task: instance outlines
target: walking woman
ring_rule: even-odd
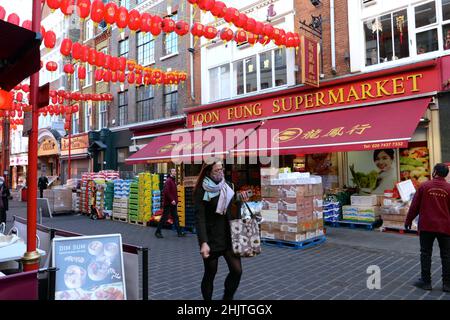
[[[213,284],[217,270],[219,257],[224,256],[229,269],[229,273],[225,281],[225,291],[223,296],[223,300],[232,300],[240,282],[242,271],[241,261],[239,256],[234,255],[231,244],[231,235],[229,221],[233,218],[231,208],[235,205],[236,210],[240,210],[240,203],[236,198],[231,183],[225,181],[223,164],[220,162],[215,162],[203,166],[197,181],[194,192],[195,196],[195,211],[197,232],[200,248],[200,253],[203,259],[204,267],[204,273],[201,285],[201,289],[204,300],[211,300],[213,293]],[[242,200],[247,200],[246,193],[240,194]]]

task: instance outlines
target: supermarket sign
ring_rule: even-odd
[[[70,140],[71,150],[71,154],[81,154],[86,153],[88,152],[89,142],[88,134],[86,133],[84,134],[78,135],[76,136],[72,136]],[[61,139],[61,155],[68,155],[69,147],[69,138],[65,137]]]
[[[254,120],[278,117],[285,115],[314,113],[338,109],[357,107],[363,107],[369,104],[385,100],[401,99],[409,96],[413,97],[425,94],[431,94],[441,88],[440,76],[434,67],[428,67],[407,72],[397,73],[393,75],[381,75],[375,76],[368,74],[365,78],[359,77],[359,81],[350,81],[349,77],[336,81],[322,82],[320,88],[300,87],[294,91],[292,89],[278,92],[278,94],[265,94],[260,97],[256,96],[251,100],[247,98],[245,103],[237,104],[228,104],[218,103],[216,107],[203,106],[187,109],[187,125],[191,128],[199,125],[206,126],[229,123],[248,122]],[[311,72],[310,81],[314,80],[314,72]]]

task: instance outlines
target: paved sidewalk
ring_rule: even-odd
[[[430,300],[441,299],[450,300],[450,294],[442,293],[441,270],[438,248],[435,247],[432,270],[435,289],[430,293],[415,288],[410,284],[419,276],[419,242],[417,236],[383,233],[372,231],[332,228],[327,228],[327,242],[319,246],[304,250],[300,250],[263,246],[263,254],[253,258],[243,259],[243,274],[241,283],[235,298],[240,300],[253,299],[345,299],[385,299]],[[149,299],[169,299],[184,300],[201,299],[200,284],[203,271],[203,265],[198,250],[196,234],[189,234],[184,238],[178,238],[175,231],[163,230],[164,239],[158,239],[154,237],[155,228],[146,227],[108,220],[91,220],[85,216],[75,215],[59,215],[52,218],[43,218],[43,224],[48,226],[89,235],[96,234],[121,233],[124,242],[149,248]],[[367,290],[367,268],[372,265],[381,267],[381,290]],[[219,269],[216,277],[214,299],[220,299],[223,292],[223,282],[227,274],[227,267],[223,258],[219,264]],[[8,228],[11,227],[12,215],[26,217],[26,204],[13,201],[8,212]]]

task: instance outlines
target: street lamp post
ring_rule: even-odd
[[[39,80],[39,70],[36,73],[32,74],[30,80],[31,102],[32,108],[31,113],[31,128],[29,136],[28,161],[29,170],[28,171],[28,182],[27,217],[27,251],[22,259],[24,267],[24,271],[38,270],[40,256],[36,249],[37,209],[37,172],[38,118],[38,102]],[[41,0],[33,0],[32,11],[32,31],[37,33],[40,32],[41,22]]]

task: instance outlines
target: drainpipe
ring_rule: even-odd
[[[190,74],[191,94],[191,99],[195,101],[194,79],[194,52],[195,54],[194,47],[194,41],[192,33],[190,33],[190,43],[188,51],[190,52]],[[192,26],[194,22],[193,23],[193,18],[194,10],[192,5],[189,5],[190,9],[190,25]]]
[[[335,45],[335,19],[334,4],[334,0],[330,0],[330,23],[331,31],[330,29],[331,35],[331,63],[332,65],[331,67],[331,71],[335,76],[337,72],[336,69],[336,59],[335,54],[336,56]]]

